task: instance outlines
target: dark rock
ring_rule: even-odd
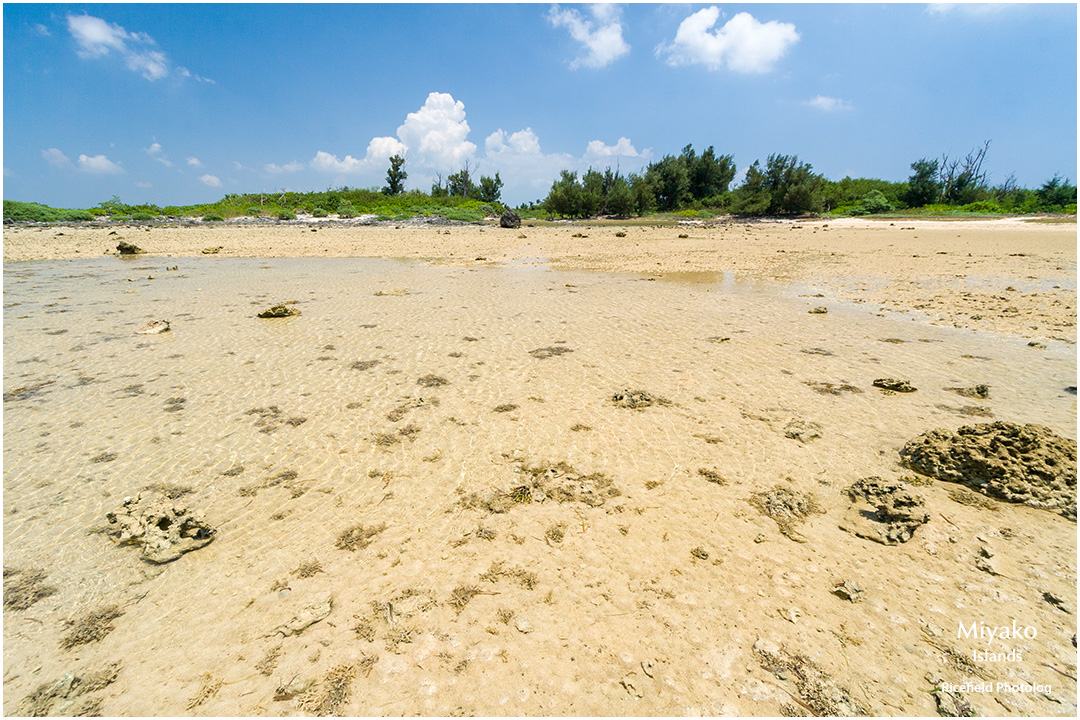
[[[145,251],[133,244],[121,240],[117,245],[117,249],[121,255],[132,254],[143,254]]]
[[[301,314],[300,310],[285,304],[278,304],[267,309],[259,313],[256,317],[263,318],[279,318],[297,316]]]
[[[873,386],[884,390],[888,390],[893,392],[908,393],[918,390],[907,381],[893,378],[881,378],[873,381]]]
[[[1022,426],[1005,422],[960,427],[955,433],[942,429],[932,430],[908,442],[899,453],[907,465],[918,472],[941,480],[963,484],[986,495],[1042,509],[1060,510],[1065,516],[1076,519],[1076,441],[1058,435],[1045,426],[1030,424]]]
[[[510,229],[516,229],[521,227],[521,219],[518,214],[510,210],[505,210],[500,217],[500,227]]]

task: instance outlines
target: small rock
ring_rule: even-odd
[[[219,253],[223,248],[223,246],[213,246],[211,247],[207,247],[201,250],[201,254],[207,254],[205,255],[215,254]]]
[[[1042,595],[1043,600],[1065,613],[1071,614],[1066,601],[1052,592],[1046,591]]]
[[[864,590],[852,580],[846,579],[832,587],[832,593],[853,603],[863,600]]]
[[[111,533],[119,544],[141,544],[144,559],[159,564],[175,560],[185,553],[205,546],[213,540],[216,530],[187,510],[184,506],[175,504],[168,498],[156,493],[125,498],[121,509],[105,514],[108,522],[117,527]]]
[[[299,309],[283,304],[278,304],[258,313],[257,317],[262,318],[279,318],[297,316],[302,313]]]
[[[872,385],[881,389],[894,392],[907,393],[914,392],[918,390],[907,381],[893,378],[880,378],[873,381]]]
[[[1038,349],[1046,349],[1047,346],[1043,343],[1035,341],[1028,342],[1028,346]]]
[[[816,307],[810,310],[809,309],[809,314],[828,314],[828,309],[822,305],[821,307]]]
[[[121,255],[132,254],[143,254],[145,251],[133,244],[121,240],[117,245],[117,249]]]
[[[523,617],[520,617],[515,620],[515,627],[520,633],[527,634],[532,632],[533,628],[529,620]]]
[[[332,609],[333,599],[331,595],[326,595],[300,610],[292,619],[274,629],[270,635],[280,634],[285,637],[301,634],[305,629],[327,617]]]
[[[170,331],[170,321],[166,320],[155,320],[147,323],[135,332],[138,334],[158,334]]]

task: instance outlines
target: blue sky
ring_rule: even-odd
[[[997,5],[848,4],[412,5],[4,4],[4,198],[86,208],[117,195],[128,203],[191,204],[216,200],[227,193],[382,186],[390,154],[406,154],[407,188],[429,189],[434,178],[468,167],[504,179],[503,200],[513,204],[543,198],[560,169],[617,166],[631,172],[687,145],[733,155],[739,170],[771,153],[795,154],[831,179],[866,176],[902,181],[918,158],[962,155],[991,139],[986,166],[995,184],[1013,174],[1021,186],[1036,187],[1056,173],[1077,177],[1077,7],[1072,3]]]

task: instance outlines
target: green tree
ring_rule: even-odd
[[[799,162],[797,156],[773,154],[769,156],[764,172],[757,161],[748,169],[744,183],[736,191],[732,208],[735,212],[751,215],[779,215],[818,212],[823,206],[824,177],[814,173],[810,164]]]
[[[691,198],[690,191],[690,180],[685,155],[681,157],[666,156],[660,161],[650,164],[646,171],[646,179],[653,187],[659,209],[666,211],[672,211],[678,209]]]
[[[494,178],[485,176],[481,176],[478,187],[479,199],[487,203],[494,203],[500,201],[503,183],[497,171]]]
[[[1069,205],[1075,205],[1077,201],[1077,187],[1070,184],[1068,178],[1062,179],[1060,175],[1055,174],[1051,179],[1047,181],[1039,188],[1035,192],[1040,209],[1051,210],[1059,210]]]
[[[465,165],[459,172],[450,175],[447,179],[447,186],[446,190],[448,195],[453,196],[468,197],[471,193],[474,187],[468,161]]]
[[[694,157],[692,148],[689,144],[682,152],[687,159],[689,182],[689,192],[693,199],[700,201],[724,195],[728,190],[729,186],[735,175],[736,168],[731,155],[717,157],[712,146],[708,147],[700,156]]]
[[[409,174],[403,169],[406,159],[400,155],[395,154],[389,158],[390,166],[387,171],[387,185],[383,188],[382,192],[387,195],[394,196],[401,194],[404,190],[404,182]]]
[[[562,170],[559,179],[555,180],[544,203],[546,210],[553,215],[575,217],[581,214],[581,190],[576,171]]]

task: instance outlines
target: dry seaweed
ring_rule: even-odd
[[[356,665],[348,664],[341,664],[332,669],[321,682],[306,692],[298,701],[297,706],[301,709],[319,716],[340,715],[343,707],[348,703],[351,693],[351,684],[357,673]]]
[[[56,593],[58,589],[45,583],[46,573],[39,569],[29,569],[25,570],[4,568],[4,610],[24,610],[32,606],[39,601]]]
[[[846,690],[808,658],[790,652],[765,641],[760,640],[754,644],[754,652],[762,668],[774,674],[779,679],[792,681],[798,693],[800,703],[819,716],[862,716],[867,714],[867,710]]]
[[[539,348],[529,351],[529,354],[533,357],[539,359],[547,359],[553,357],[560,356],[572,352],[572,349],[564,346],[549,346],[547,347]]]
[[[776,486],[773,490],[753,494],[748,501],[761,512],[775,521],[782,534],[796,542],[805,542],[804,538],[795,530],[795,526],[812,514],[824,512],[819,505],[813,495],[801,493],[782,486]]]
[[[373,541],[374,537],[385,530],[387,526],[384,522],[377,525],[372,525],[365,527],[362,523],[352,526],[340,534],[336,543],[336,548],[347,550],[351,552],[358,550],[366,549]]]
[[[79,617],[66,623],[72,629],[61,641],[60,645],[61,649],[70,649],[76,646],[102,640],[114,629],[113,621],[125,614],[117,605],[110,605],[90,611]]]

